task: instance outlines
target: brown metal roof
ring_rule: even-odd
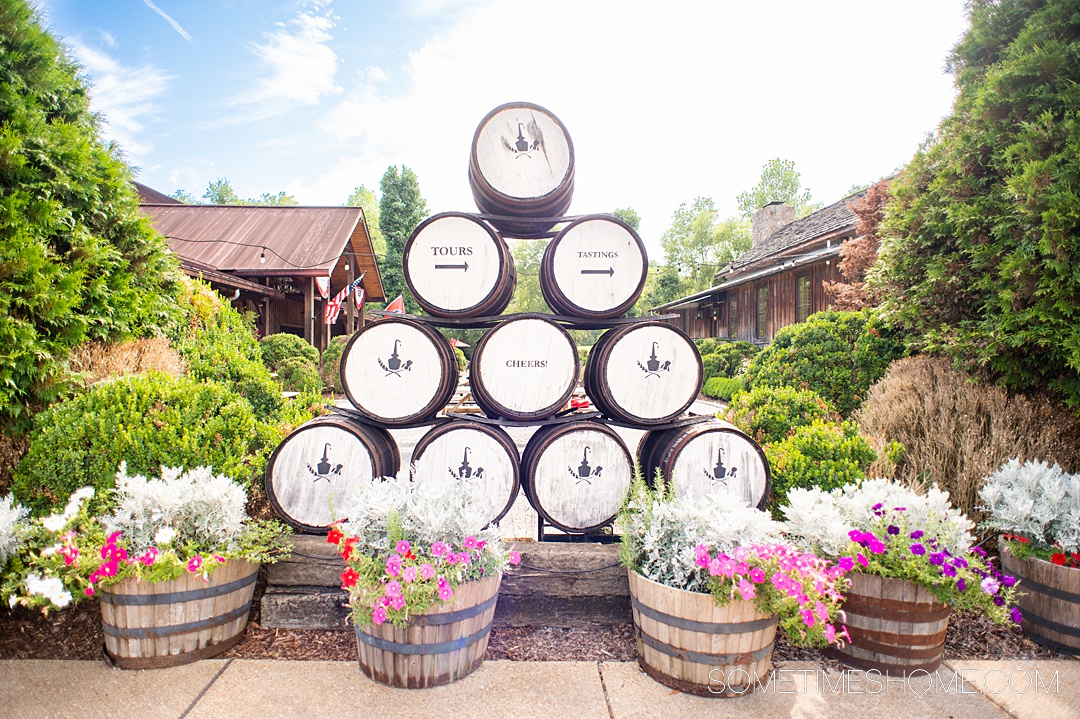
[[[199,262],[185,258],[181,258],[181,270],[187,275],[213,283],[271,298],[281,300],[285,299],[285,294],[271,287],[265,286],[244,278],[220,272],[209,266]]]
[[[271,276],[326,276],[331,274],[337,265],[344,263],[343,253],[347,250],[357,256],[348,258],[355,263],[356,275],[367,272],[363,285],[371,301],[384,301],[384,292],[361,208],[350,207],[143,204],[139,207],[159,232],[166,236],[173,251],[182,257],[222,271],[248,277]]]

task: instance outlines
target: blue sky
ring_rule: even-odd
[[[466,176],[471,135],[487,111],[504,102],[524,100],[546,106],[566,124],[576,146],[577,174],[573,215],[632,206],[642,217],[641,233],[652,256],[660,257],[658,240],[679,203],[701,195],[713,197],[722,215],[735,214],[735,195],[753,185],[769,157],[791,158],[817,201],[834,202],[853,184],[873,181],[905,163],[950,108],[955,92],[944,67],[947,53],[966,28],[961,0],[801,0],[608,1],[548,0],[526,4],[495,0],[308,1],[262,0],[38,0],[48,27],[70,47],[92,86],[92,107],[103,114],[105,135],[119,142],[142,182],[168,193],[181,188],[200,197],[210,181],[226,176],[242,197],[284,190],[306,204],[342,204],[357,184],[376,188],[387,165],[404,163],[416,171],[431,211],[474,210]]]

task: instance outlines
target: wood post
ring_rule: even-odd
[[[307,281],[304,285],[304,336],[305,340],[314,346],[315,342],[314,311],[314,296],[315,290],[313,277],[308,277]]]
[[[355,332],[355,299],[351,297],[346,299],[347,306],[346,329],[345,334],[349,335]],[[350,262],[346,259],[347,273],[347,282],[350,286],[354,280],[354,270]]]

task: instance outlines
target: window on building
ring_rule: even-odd
[[[762,285],[757,288],[757,309],[756,338],[760,340],[768,339],[768,285]]]
[[[739,326],[738,299],[733,295],[729,295],[728,306],[728,338],[733,339],[737,339]]]
[[[811,274],[805,274],[796,278],[796,322],[803,322],[807,320],[811,313]]]

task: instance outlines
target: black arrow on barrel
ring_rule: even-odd
[[[459,265],[443,264],[436,264],[434,269],[460,269],[467,272],[469,266],[468,266],[467,262],[463,262],[463,263]]]
[[[613,276],[614,272],[613,268],[609,267],[608,270],[583,269],[580,271],[582,275],[593,274],[601,275],[605,274],[609,276],[609,277]]]

